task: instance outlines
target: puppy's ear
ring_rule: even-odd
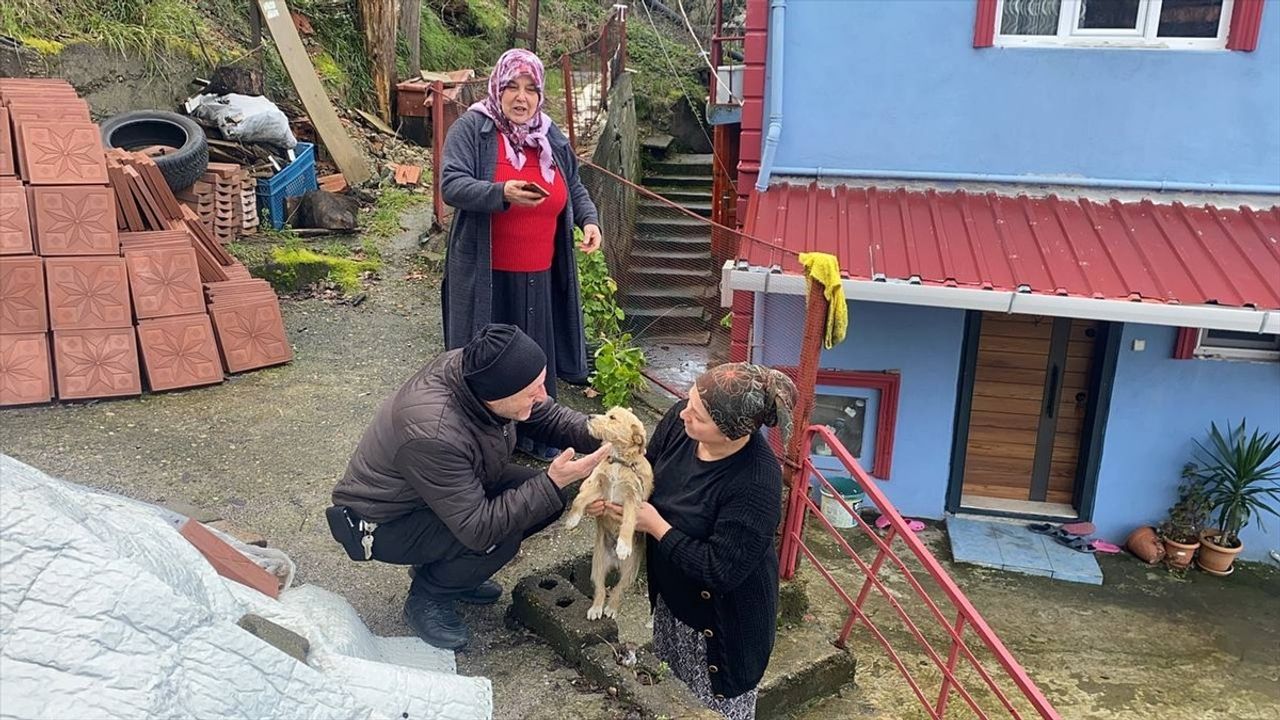
[[[632,443],[633,447],[642,447],[645,445],[647,438],[645,427],[642,423],[635,423],[632,427]]]

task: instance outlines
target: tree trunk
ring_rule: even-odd
[[[377,111],[380,118],[389,123],[391,122],[391,108],[390,104],[391,90],[395,73],[396,23],[396,0],[357,0],[366,50],[369,57],[373,85],[377,103]]]
[[[421,38],[420,29],[422,0],[402,0],[400,14],[400,33],[405,41],[408,51],[408,70],[411,77],[417,76],[421,70]]]

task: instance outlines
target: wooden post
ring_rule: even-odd
[[[433,164],[432,181],[434,219],[436,226],[444,227],[444,204],[441,191],[441,171],[444,159],[444,146],[446,131],[444,85],[442,81],[437,80],[431,83],[432,93],[431,116],[432,147],[433,151],[432,160]]]
[[[409,54],[408,61],[408,70],[410,77],[417,77],[421,70],[421,28],[420,30],[422,0],[401,0],[400,19],[400,34],[407,46]]]
[[[815,400],[816,384],[829,307],[822,284],[809,278],[805,321],[799,365],[794,381],[798,392],[797,404],[793,412],[793,428],[791,437],[787,440],[783,470],[784,491],[788,493],[787,505],[783,520],[785,526],[788,517],[803,523],[800,500],[808,490],[807,477],[797,477],[801,467],[804,433],[809,424]]]
[[[569,55],[565,54],[561,58],[561,62],[565,99],[565,107],[566,117],[565,122],[571,148],[576,148],[576,138],[573,76],[572,61]]]
[[[384,122],[391,122],[390,96],[395,74],[396,23],[395,0],[358,0],[358,7],[366,50],[369,58],[378,114]]]

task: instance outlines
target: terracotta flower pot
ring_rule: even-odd
[[[1201,547],[1197,561],[1197,566],[1201,569],[1214,575],[1225,576],[1233,572],[1233,563],[1235,558],[1245,548],[1242,542],[1235,548],[1224,547],[1214,542],[1211,538],[1218,531],[1207,531],[1201,535]]]
[[[1129,535],[1125,542],[1125,547],[1138,558],[1148,564],[1156,564],[1165,558],[1165,546],[1151,526],[1144,526],[1136,529]]]
[[[1201,543],[1187,544],[1176,542],[1164,537],[1163,542],[1165,550],[1165,562],[1174,569],[1184,569],[1190,566],[1197,550],[1201,547]]]

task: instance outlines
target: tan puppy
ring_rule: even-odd
[[[637,577],[644,546],[642,538],[637,545],[635,530],[638,507],[651,495],[653,488],[653,473],[645,454],[647,438],[643,423],[627,408],[614,407],[604,414],[594,416],[589,420],[588,427],[593,436],[613,446],[611,455],[599,465],[583,483],[565,522],[567,529],[575,528],[581,521],[586,507],[600,498],[623,507],[621,524],[606,514],[596,518],[597,529],[591,575],[595,590],[593,602],[587,613],[588,618],[594,620],[603,616],[616,617],[623,595]],[[617,568],[621,574],[618,583],[612,590],[606,607],[606,578],[610,570]]]

